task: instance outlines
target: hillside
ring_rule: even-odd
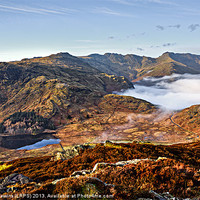
[[[172,120],[179,125],[185,129],[189,131],[194,131],[194,132],[199,134],[200,132],[200,105],[194,105],[181,111],[177,113],[176,113],[172,116]]]
[[[129,80],[133,81],[140,80],[142,77],[147,76],[159,77],[167,75],[171,75],[173,73],[184,74],[182,73],[199,74],[200,72],[200,56],[187,53],[188,54],[182,54],[167,52],[157,58],[152,58],[143,56],[143,57],[131,54],[123,55],[119,54],[107,53],[103,55],[96,54],[92,54],[88,56],[82,57],[81,58],[92,66],[97,68],[98,70],[103,71],[109,74],[114,74],[120,76],[126,76]]]
[[[62,122],[65,123],[70,118],[78,114],[80,109],[94,105],[96,101],[105,95],[114,91],[119,91],[122,89],[133,88],[132,84],[124,77],[112,76],[102,73],[81,60],[67,53],[61,53],[42,58],[24,59],[21,61],[16,62],[0,63],[0,86],[1,90],[0,95],[0,119],[2,120],[12,114],[19,111],[33,111],[37,114],[49,119],[52,118],[58,124]]]
[[[168,146],[147,144],[138,144],[134,142],[127,144],[116,144],[108,141],[103,144],[98,144],[95,146],[79,146],[79,152],[76,156],[66,160],[54,160],[55,158],[49,156],[43,157],[17,159],[0,165],[1,169],[0,174],[1,181],[0,186],[1,186],[0,193],[6,195],[12,195],[27,194],[30,196],[36,194],[48,200],[47,195],[55,195],[54,199],[68,199],[68,195],[72,199],[72,195],[108,195],[112,199],[122,200],[123,199],[132,200],[140,198],[147,198],[160,197],[159,199],[164,195],[170,194],[176,197],[183,198],[196,198],[200,195],[199,191],[200,187],[199,159],[200,153],[199,149],[200,144],[198,143],[172,145]],[[65,195],[63,198],[58,195]]]
[[[5,133],[9,135],[31,134],[35,135],[41,133],[46,129],[53,130],[55,129],[55,127],[51,121],[51,120],[46,119],[41,116],[37,115],[32,111],[33,112],[23,112],[19,111],[21,112],[16,112],[12,115],[4,119],[2,123],[0,123],[0,133]]]

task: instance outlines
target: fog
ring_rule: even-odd
[[[135,84],[135,89],[130,89],[120,93],[122,95],[131,96],[142,99],[146,100],[154,104],[159,105],[162,109],[171,110],[178,110],[183,109],[192,105],[199,104],[200,104],[200,75],[195,75],[187,74],[181,75],[173,74],[173,75],[160,78],[151,78],[149,77],[144,79],[136,85]]]

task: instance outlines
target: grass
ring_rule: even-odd
[[[0,171],[4,170],[12,166],[12,165],[1,164],[0,167]]]

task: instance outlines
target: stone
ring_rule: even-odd
[[[114,167],[122,167],[129,164],[136,164],[142,161],[148,161],[150,160],[151,162],[151,159],[145,158],[147,159],[136,159],[125,161],[120,161],[116,163],[103,163],[105,162],[100,163],[96,163],[91,173],[94,173],[99,170],[103,170],[105,168],[109,166]]]
[[[56,156],[53,159],[52,157],[52,161],[63,160],[63,161],[74,157],[78,155],[79,155],[79,154],[81,150],[90,149],[95,147],[94,145],[84,144],[82,145],[76,145],[70,148],[65,150],[64,151],[64,148],[62,152],[57,152]]]
[[[130,164],[136,164],[142,161],[150,161],[148,160],[152,161],[153,160],[147,158],[145,159],[136,159],[125,161],[120,161],[115,164],[119,166],[121,165],[122,166]]]
[[[34,182],[31,179],[21,174],[14,173],[12,174],[11,174],[3,179],[0,185],[0,192],[1,194],[5,192],[9,192],[17,189],[14,187],[9,187],[7,186],[14,185],[17,183],[22,184],[26,184],[30,182]]]
[[[158,159],[156,161],[168,159],[167,157],[158,157]]]
[[[29,178],[21,174],[20,174],[15,173],[11,174],[5,178],[4,179],[1,184],[1,185],[5,186],[14,184],[18,183],[22,184],[26,184],[30,182],[31,182],[33,181]]]
[[[96,171],[101,170],[107,167],[108,166],[116,166],[116,164],[111,163],[107,163],[101,162],[103,163],[96,163],[91,173],[95,173]]]
[[[68,178],[60,178],[62,179],[57,179],[53,181],[52,182],[53,185],[55,185],[60,181],[67,179]]]
[[[85,176],[86,174],[90,174],[91,172],[91,170],[79,170],[81,171],[76,171],[71,174],[70,177],[74,177]]]

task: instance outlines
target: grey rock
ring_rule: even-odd
[[[86,174],[90,174],[91,172],[91,170],[79,170],[81,171],[77,171],[73,172],[71,176],[69,177],[74,177],[85,176]]]
[[[1,182],[0,187],[0,192],[1,194],[5,192],[9,192],[17,189],[14,187],[8,188],[7,186],[11,185],[15,185],[17,183],[22,184],[26,184],[30,182],[31,182],[33,181],[29,178],[21,174],[20,174],[15,173],[11,174],[3,179]]]

